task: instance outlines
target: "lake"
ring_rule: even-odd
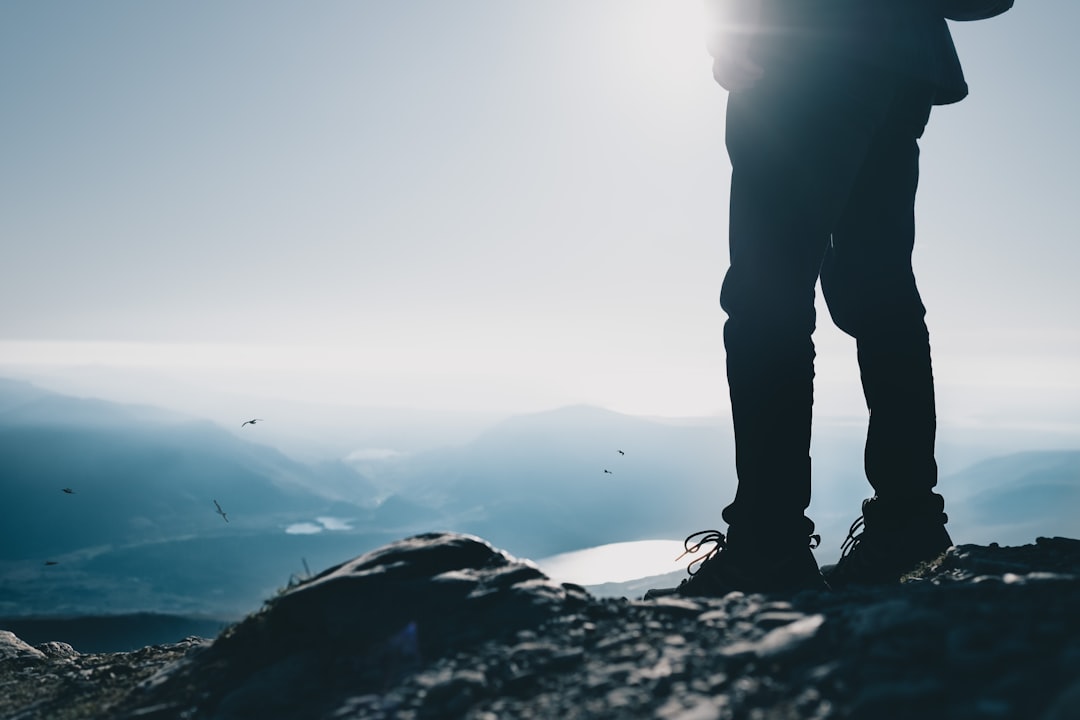
[[[643,540],[609,544],[555,555],[535,561],[542,571],[555,581],[575,583],[581,585],[593,585],[611,582],[622,582],[669,573],[686,567],[692,556],[675,559],[684,551],[683,540]]]

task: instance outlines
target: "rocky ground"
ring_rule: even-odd
[[[210,641],[197,639],[116,654],[80,654],[60,642],[29,647],[10,633],[0,633],[0,717],[21,720],[83,718],[301,719],[418,718],[659,718],[664,720],[890,718],[969,720],[1068,720],[1080,716],[1080,541],[1055,537],[1020,547],[958,546],[898,587],[782,597],[732,594],[722,599],[641,601],[596,598],[577,586],[554,584],[535,568],[468,536],[441,534],[406,539],[329,570],[267,602],[264,608]]]

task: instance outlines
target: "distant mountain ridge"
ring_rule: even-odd
[[[274,449],[240,439],[212,423],[155,408],[64,396],[21,383],[5,381],[0,382],[0,615],[168,610],[182,612],[238,612],[301,569],[303,555],[321,563],[379,542],[384,536],[363,529],[362,534],[337,533],[323,537],[293,537],[284,532],[289,525],[325,516],[359,521],[371,510],[319,488],[351,485],[355,498],[374,497],[363,478],[343,463],[308,465],[291,460]],[[215,499],[228,515],[228,523],[216,512]]]
[[[267,446],[245,441],[248,428],[240,432],[165,410],[68,397],[22,383],[0,380],[0,615],[126,611],[235,614],[302,572],[303,563],[329,564],[400,536],[433,530],[480,535],[518,555],[537,558],[617,542],[651,539],[680,539],[697,530],[723,527],[719,512],[735,492],[730,430],[717,422],[663,422],[581,405],[515,417],[494,424],[469,443],[420,452],[313,465],[296,461]],[[955,542],[1023,544],[1040,535],[1080,536],[1080,449],[1016,453],[984,460],[940,479]],[[857,454],[859,439],[849,426],[834,436],[847,444],[842,454],[817,453],[813,516],[825,541],[817,553],[821,563],[832,562],[868,488],[845,458]],[[229,513],[228,524],[215,512],[214,499]],[[286,534],[291,525],[315,534]]]
[[[119,545],[224,531],[223,519],[215,513],[214,499],[231,512],[231,528],[248,528],[269,522],[290,522],[327,509],[334,500],[316,490],[326,476],[350,472],[346,466],[318,469],[295,462],[275,450],[236,439],[208,421],[188,418],[154,408],[119,405],[99,400],[72,398],[45,392],[32,393],[6,384],[0,387],[0,451],[3,474],[0,487],[7,516],[0,526],[0,560],[67,553],[89,546]],[[353,474],[359,496],[363,479]]]
[[[88,424],[99,426],[114,424],[125,425],[135,422],[176,423],[190,422],[194,419],[169,410],[148,405],[121,404],[99,399],[74,397],[42,389],[26,382],[0,378],[0,425],[43,426],[82,426]]]
[[[961,472],[942,479],[942,487],[949,501],[948,512],[952,522],[965,537],[964,542],[1012,544],[1029,541],[1037,535],[1080,536],[1080,450],[1024,452],[986,459]]]
[[[451,529],[481,535],[529,556],[539,557],[606,543],[686,535],[686,528],[716,522],[718,510],[734,488],[733,462],[717,427],[709,425],[683,426],[624,415],[595,407],[575,406],[514,417],[496,425],[465,446],[417,454],[392,464],[398,492],[412,501],[440,511],[456,524]]]

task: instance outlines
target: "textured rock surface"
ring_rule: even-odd
[[[0,661],[28,658],[36,659],[45,657],[45,653],[41,650],[31,647],[16,636],[12,632],[0,630]]]
[[[959,546],[897,587],[788,597],[733,594],[721,599],[642,601],[594,598],[579,587],[554,584],[533,567],[470,537],[444,534],[405,539],[325,572],[269,601],[264,608],[210,642],[191,639],[179,644],[108,655],[81,655],[59,642],[30,648],[9,633],[0,633],[0,717],[11,718],[541,718],[661,718],[665,720],[718,720],[726,718],[910,718],[1064,720],[1080,717],[1080,541],[1056,538],[1017,548]]]

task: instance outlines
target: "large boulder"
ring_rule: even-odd
[[[451,533],[431,533],[400,540],[327,570],[267,601],[263,609],[224,633],[205,652],[160,675],[147,687],[158,700],[151,709],[141,708],[138,718],[171,717],[182,711],[195,711],[219,718],[268,717],[316,717],[348,693],[379,691],[421,664],[484,642],[508,638],[516,631],[529,627],[590,598],[581,587],[553,583],[531,562],[519,560],[476,537]]]
[[[562,608],[569,594],[584,596],[584,591],[550,581],[533,563],[518,560],[478,538],[461,534],[424,534],[395,542],[324,572],[268,602],[266,636],[278,645],[301,646],[328,641],[355,647],[377,647],[381,643],[414,636],[418,652],[430,657],[536,623]]]

